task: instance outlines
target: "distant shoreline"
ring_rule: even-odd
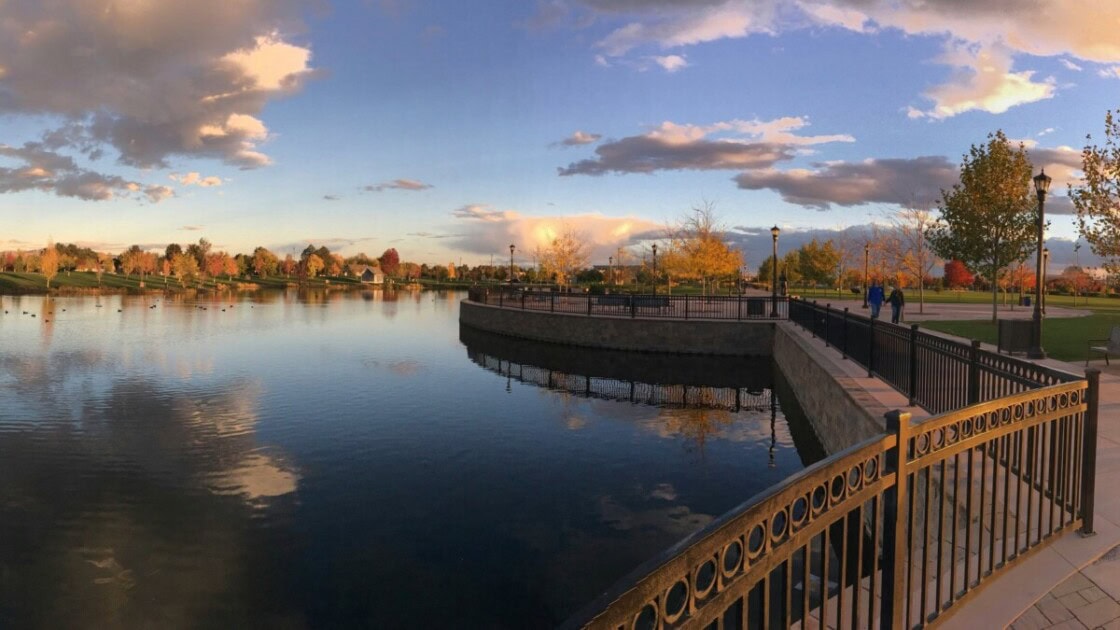
[[[392,291],[434,289],[450,290],[467,289],[468,283],[400,282],[377,285],[363,283],[353,278],[343,277],[317,278],[301,281],[297,278],[283,277],[256,278],[236,277],[229,279],[199,279],[181,283],[177,279],[160,276],[145,276],[142,281],[140,276],[104,273],[99,280],[94,272],[62,272],[52,279],[48,289],[45,275],[34,273],[0,272],[0,295],[18,296],[29,295],[70,296],[97,295],[128,295],[198,293],[204,294],[269,290],[387,290]]]

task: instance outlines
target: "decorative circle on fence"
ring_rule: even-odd
[[[658,615],[656,607],[653,602],[649,602],[635,615],[630,626],[635,630],[652,630],[657,627]]]
[[[807,521],[809,514],[809,501],[808,496],[801,496],[794,501],[791,506],[790,512],[792,523],[795,527],[799,527]]]
[[[721,569],[724,577],[731,577],[738,569],[741,563],[742,557],[742,546],[738,539],[721,549],[721,558],[722,556]]]
[[[674,583],[664,595],[665,608],[664,613],[665,623],[673,623],[679,619],[685,612],[688,599],[689,588],[685,580],[681,579]]]
[[[715,583],[716,567],[716,561],[713,559],[709,559],[704,562],[696,569],[693,582],[694,586],[694,595],[696,599],[702,599],[708,595]]]
[[[871,482],[878,479],[879,467],[879,461],[877,456],[874,456],[864,462],[863,467],[863,475],[865,482]]]
[[[770,526],[771,542],[774,543],[780,541],[785,534],[789,519],[784,508],[773,515]]]

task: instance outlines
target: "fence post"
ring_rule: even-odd
[[[1083,450],[1082,487],[1081,491],[1083,524],[1080,532],[1082,536],[1089,536],[1094,534],[1095,489],[1095,480],[1097,453],[1100,369],[1090,368],[1085,371],[1088,384],[1086,394],[1086,405]]]
[[[967,404],[971,405],[980,403],[980,394],[979,392],[980,386],[979,352],[981,344],[980,340],[972,340],[970,345],[969,354]]]
[[[918,324],[912,324],[910,328],[909,345],[909,406],[915,405],[917,390],[918,365],[917,348],[917,337],[919,326]]]
[[[848,323],[849,308],[845,306],[843,310],[842,329],[842,358],[847,360]]]
[[[895,410],[885,414],[887,432],[896,435],[897,445],[884,454],[884,475],[894,474],[894,483],[886,489],[883,495],[884,518],[881,616],[880,623],[885,628],[904,628],[903,617],[907,585],[905,577],[907,548],[906,523],[905,515],[908,509],[907,482],[906,468],[911,414]]]
[[[742,318],[742,293],[740,293],[738,297],[738,305],[737,320],[741,320]]]
[[[555,296],[556,296],[555,292],[550,291],[550,312],[554,312],[555,304]]]
[[[823,321],[823,334],[822,336],[824,340],[826,348],[829,347],[829,321],[831,314],[831,303],[826,303]]]
[[[525,311],[525,301],[526,295],[523,291],[521,294],[521,309]]]
[[[812,314],[813,314],[809,322],[809,328],[812,338],[816,337],[815,333],[816,325],[817,305],[817,301],[813,300],[811,308]]]
[[[592,300],[590,290],[587,294],[587,315],[590,316],[592,315]]]
[[[875,340],[875,328],[876,318],[870,318],[869,323],[868,361],[867,365],[868,377],[873,377],[875,358],[875,349],[876,345]]]
[[[504,291],[500,290],[499,291],[499,308],[503,308],[503,301]]]
[[[689,297],[687,294],[683,297],[685,298],[684,303],[685,301],[685,317],[686,321],[689,317]]]
[[[628,298],[630,303],[631,311],[631,317],[634,318],[636,317],[636,305],[635,296],[631,295]]]

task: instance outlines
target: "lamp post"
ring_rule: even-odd
[[[862,308],[867,309],[869,308],[868,302],[869,284],[869,252],[870,246],[867,242],[864,249],[865,257],[865,263],[863,289],[863,303]]]
[[[778,275],[777,244],[780,232],[779,227],[775,225],[771,230],[773,245],[773,250],[772,254],[773,260],[773,267],[771,276],[772,294],[772,301],[771,318],[778,318],[777,299],[778,283]]]
[[[657,244],[655,243],[651,245],[652,253],[653,281],[653,294],[656,295],[657,287]]]
[[[1044,316],[1046,313],[1046,278],[1048,265],[1049,251],[1047,247],[1043,247],[1042,286],[1042,290],[1041,311]]]
[[[608,267],[608,285],[613,285],[613,256],[609,256],[608,259],[609,264]]]
[[[1035,359],[1046,359],[1046,354],[1042,347],[1041,339],[1042,335],[1042,323],[1041,304],[1043,273],[1043,240],[1045,223],[1044,214],[1044,202],[1051,180],[1042,170],[1039,175],[1034,177],[1033,181],[1038,200],[1038,214],[1037,237],[1035,302],[1034,307],[1031,345],[1028,351],[1028,358]]]
[[[511,243],[509,247],[510,251],[510,282],[511,287],[514,279],[514,257],[515,245]]]

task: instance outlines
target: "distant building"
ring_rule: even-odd
[[[350,274],[359,279],[362,283],[379,285],[383,284],[385,279],[384,275],[378,267],[362,264],[350,265]]]

